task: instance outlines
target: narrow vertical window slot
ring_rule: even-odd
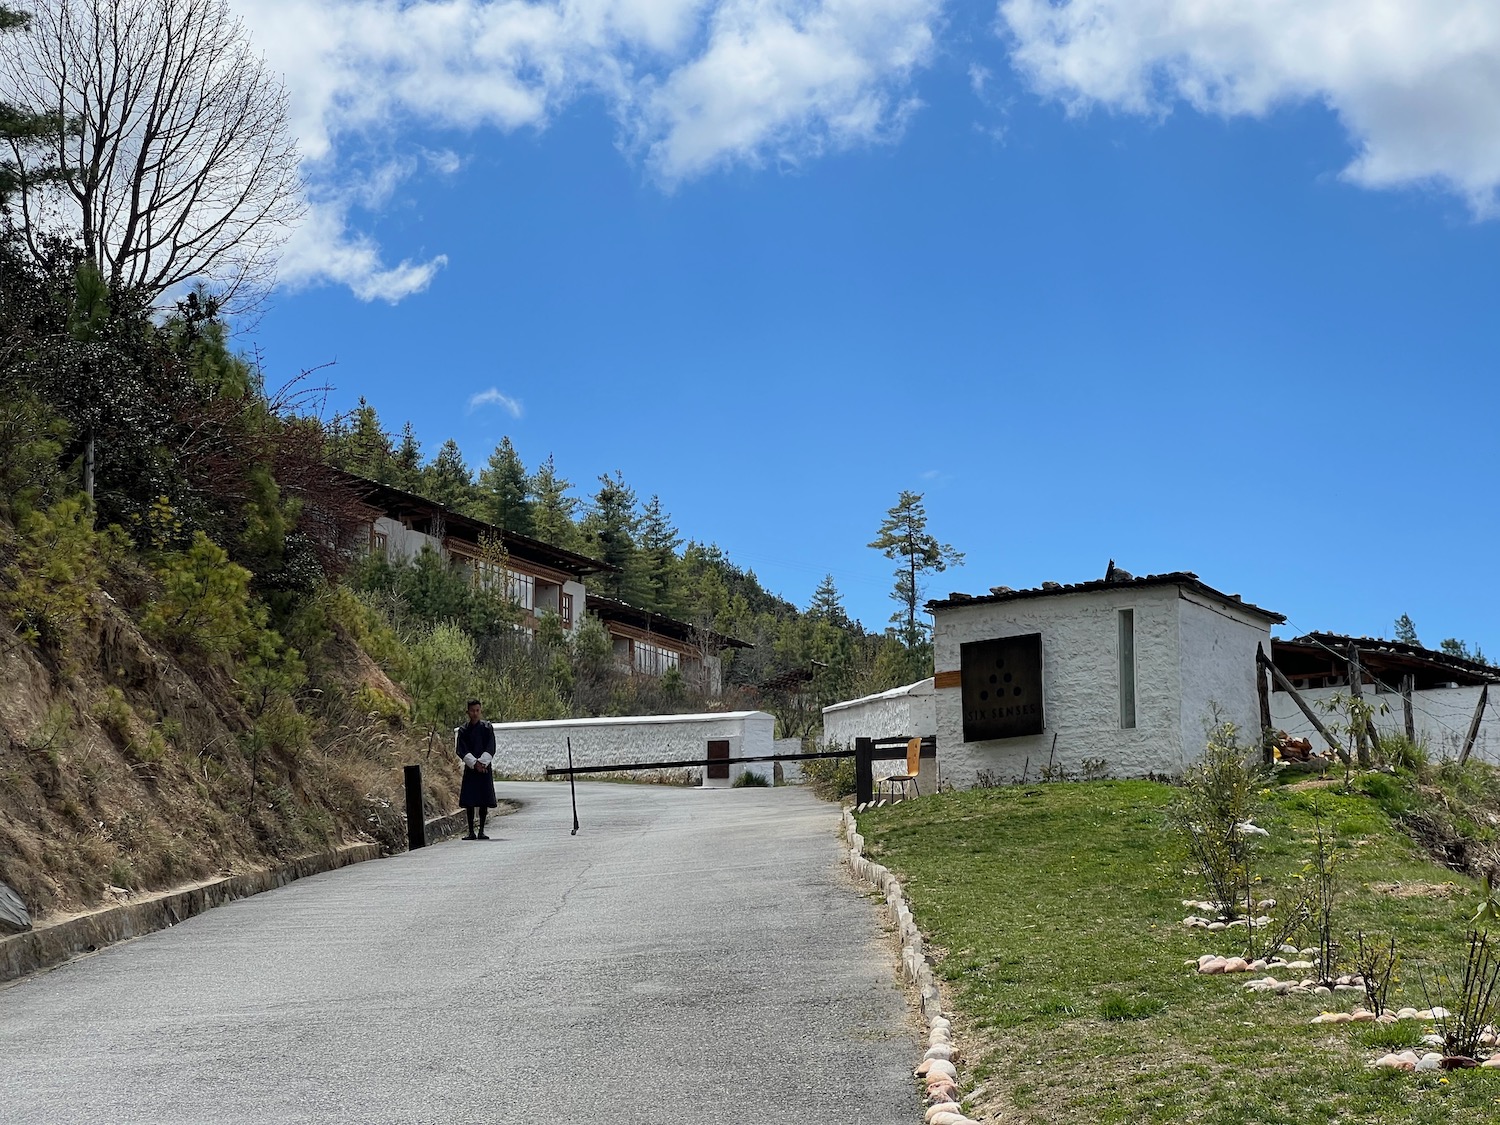
[[[1118,610],[1118,645],[1120,720],[1120,729],[1132,729],[1136,727],[1136,696],[1134,616],[1133,609]]]

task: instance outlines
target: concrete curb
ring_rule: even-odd
[[[30,930],[0,939],[0,984],[61,964],[72,957],[169,927],[215,907],[286,885],[294,880],[381,857],[380,844],[363,842],[301,857],[273,869],[250,872],[141,896],[137,900],[48,923],[40,923]],[[467,826],[463,811],[430,819],[425,826],[429,843],[454,836]],[[510,812],[519,807],[513,802],[500,802]]]
[[[952,1042],[951,1021],[942,1013],[940,992],[925,953],[923,939],[915,924],[901,885],[889,869],[866,858],[863,854],[864,841],[858,830],[853,811],[845,807],[842,813],[842,824],[848,848],[845,858],[854,876],[862,882],[883,892],[892,921],[900,936],[902,976],[918,990],[922,1014],[928,1028],[929,1047],[913,1073],[926,1082],[928,1107],[925,1116],[926,1125],[978,1125],[960,1111],[955,1061],[960,1054]]]

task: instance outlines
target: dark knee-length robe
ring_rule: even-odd
[[[492,766],[496,746],[493,728],[489,722],[466,723],[457,730],[455,753],[464,763],[459,802],[461,808],[495,808],[497,804],[492,772],[475,768],[478,764]]]

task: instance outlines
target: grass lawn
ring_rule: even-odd
[[[1183,899],[1208,897],[1164,817],[1172,789],[1149,782],[1096,782],[997,788],[928,796],[858,817],[869,854],[900,875],[953,1005],[970,1113],[1036,1123],[1150,1121],[1306,1125],[1324,1122],[1500,1122],[1500,1070],[1417,1075],[1368,1069],[1371,1059],[1416,1043],[1432,1025],[1309,1025],[1313,1015],[1363,1004],[1362,993],[1292,997],[1248,993],[1242,983],[1260,974],[1200,977],[1183,963],[1203,953],[1243,954],[1244,930],[1218,934],[1183,928]],[[1340,937],[1352,951],[1355,930],[1396,935],[1402,960],[1389,1006],[1427,1008],[1414,965],[1452,964],[1462,956],[1464,928],[1479,902],[1473,881],[1430,862],[1373,799],[1332,788],[1272,789],[1261,823],[1272,835],[1260,844],[1261,896],[1289,902],[1311,853],[1315,806],[1335,837],[1341,893],[1335,920]]]

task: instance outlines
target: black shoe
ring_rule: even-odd
[[[480,838],[471,832],[460,839],[470,841]]]
[[[483,832],[480,832],[477,837],[477,839],[482,840],[489,840],[491,839],[488,835]]]

